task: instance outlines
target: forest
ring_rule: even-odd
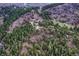
[[[0,25],[0,56],[79,56],[79,45],[78,47],[79,43],[79,27],[75,25],[76,26],[72,25],[74,27],[70,27],[70,28],[64,24],[63,26],[58,25],[62,22],[56,23],[53,22],[55,21],[51,21],[56,19],[50,17],[51,13],[46,10],[44,10],[48,8],[48,6],[44,8],[43,9],[40,14],[38,10],[40,8],[35,7],[37,8],[13,8],[13,6],[9,7],[5,7],[1,8],[0,13],[0,17],[4,16],[4,20],[2,25]],[[19,25],[15,27],[11,33],[6,32],[9,31],[9,27],[12,26],[13,26],[14,22],[17,22],[17,21],[20,17],[23,18],[21,17],[26,17],[24,21],[21,25],[21,26]],[[27,16],[22,16],[25,14]],[[32,14],[32,16],[28,15],[31,14]],[[40,19],[43,19],[41,22]],[[39,20],[40,22],[37,21]],[[51,5],[53,5],[52,3]],[[17,24],[19,23],[15,23]],[[68,25],[70,25],[69,23]],[[22,19],[21,20],[22,22]],[[31,20],[32,19],[34,20]]]

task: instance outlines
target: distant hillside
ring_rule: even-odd
[[[59,5],[48,9],[47,11],[51,13],[51,15],[49,15],[52,19],[56,19],[58,21],[70,24],[74,25],[79,24],[79,4],[61,4],[63,5]]]
[[[0,3],[0,7],[12,6],[12,5],[20,7],[37,7],[42,6],[40,7],[50,4],[48,3]]]

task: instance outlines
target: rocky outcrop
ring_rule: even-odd
[[[0,26],[3,25],[4,17],[0,17]]]

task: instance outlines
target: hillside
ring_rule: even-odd
[[[0,30],[0,55],[6,56],[4,55],[11,56],[20,56],[18,55],[27,56],[79,56],[79,27],[78,28],[79,21],[78,23],[79,19],[78,9],[79,4],[52,4],[49,6],[53,6],[48,8],[49,5],[46,5],[45,7],[46,9],[39,10],[41,9],[35,8],[18,8],[8,7],[10,6],[6,7],[2,7],[0,13],[1,18],[2,16],[0,23],[1,21]],[[40,10],[40,12],[38,11]]]
[[[50,17],[53,19],[57,19],[55,20],[69,24],[75,25],[79,24],[79,4],[75,4],[71,3],[73,4],[65,4],[57,6],[53,8],[49,8],[47,11],[51,13]]]

